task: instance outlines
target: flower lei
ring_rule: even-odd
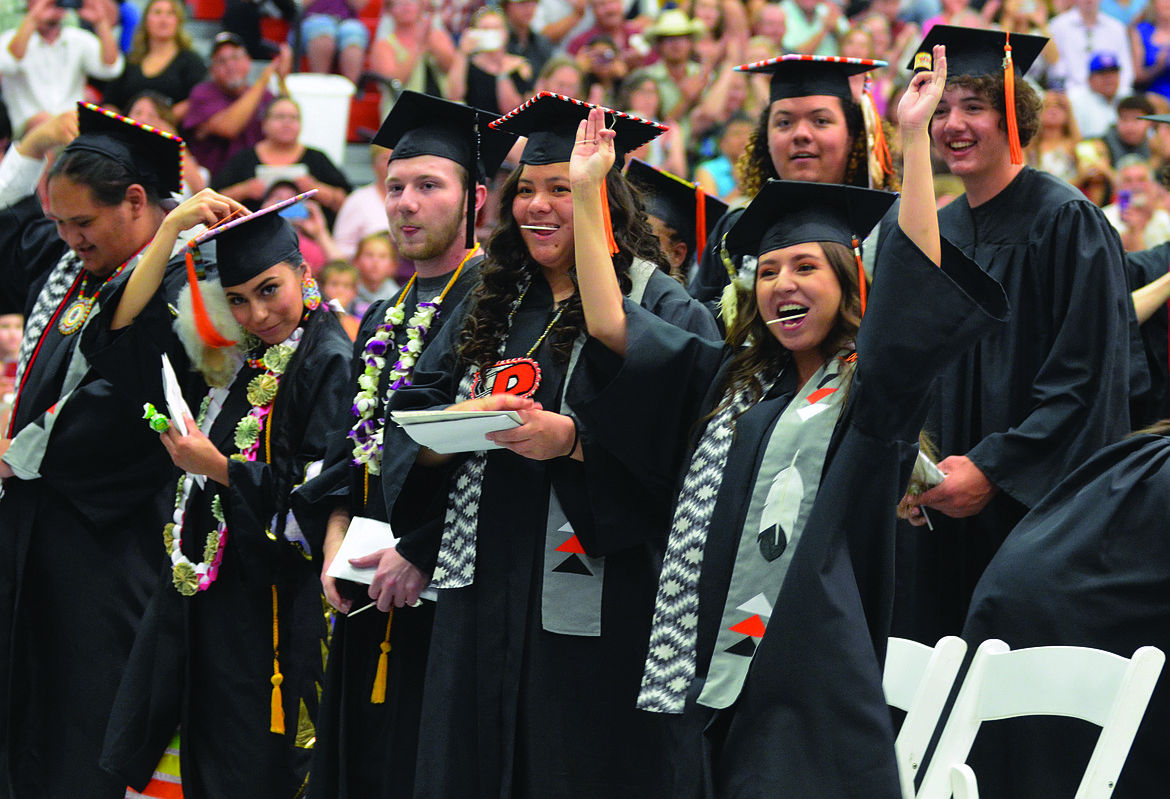
[[[187,472],[178,482],[173,520],[164,527],[164,544],[172,562],[172,577],[175,588],[186,597],[208,589],[218,576],[228,533],[220,495],[213,496],[211,511],[218,525],[206,537],[202,563],[194,564],[181,551],[183,527],[188,499],[196,478]],[[262,357],[245,361],[251,367],[266,370],[249,381],[246,397],[253,408],[235,426],[234,443],[239,452],[230,457],[235,460],[251,462],[256,460],[265,421],[278,391],[280,379],[300,343],[303,331],[299,326],[286,341],[267,348]],[[226,389],[212,388],[201,404],[197,423],[201,430],[210,430],[228,393]]]
[[[367,342],[362,357],[365,367],[358,379],[359,390],[350,411],[357,421],[347,435],[353,446],[353,465],[366,467],[370,474],[379,474],[382,454],[385,420],[384,409],[394,391],[412,384],[413,369],[425,345],[430,329],[441,310],[442,302],[460,275],[464,266],[479,250],[478,243],[464,258],[439,296],[430,301],[418,303],[415,311],[407,323],[407,341],[398,351],[398,356],[389,375],[389,383],[384,402],[379,402],[378,387],[396,331],[405,319],[404,303],[418,275],[412,276],[396,303],[387,309],[382,323]]]

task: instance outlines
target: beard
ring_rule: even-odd
[[[391,229],[393,239],[400,256],[413,261],[427,261],[438,257],[448,250],[457,237],[461,237],[465,231],[464,201],[458,209],[450,209],[448,214],[428,224],[423,228],[421,237],[417,235],[408,240],[399,229],[404,220],[396,220]]]

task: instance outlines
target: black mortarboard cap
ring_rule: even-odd
[[[413,91],[404,91],[391,109],[371,143],[392,150],[390,161],[426,155],[441,157],[455,162],[467,169],[470,177],[468,191],[467,247],[474,245],[474,202],[475,184],[483,182],[497,171],[515,142],[516,135],[488,127],[499,116],[469,106]]]
[[[1141,119],[1159,123],[1170,123],[1170,114],[1155,114],[1139,117]]]
[[[66,151],[87,151],[101,154],[120,164],[142,184],[156,187],[166,196],[172,193],[181,193],[183,189],[182,177],[184,141],[179,137],[88,103],[78,102],[79,135],[66,147]]]
[[[642,196],[648,214],[657,218],[674,230],[686,242],[690,256],[698,258],[703,247],[698,243],[699,219],[703,216],[704,228],[702,238],[704,243],[713,231],[716,224],[728,209],[728,204],[710,194],[702,193],[703,206],[700,212],[698,189],[696,185],[672,174],[655,168],[638,159],[631,159],[627,168],[627,178],[642,189]]]
[[[282,210],[315,194],[315,189],[297,196],[232,220],[210,229],[192,239],[189,244],[193,249],[213,238],[216,244],[216,264],[221,285],[225,288],[241,285],[281,262],[291,263],[300,262],[299,237],[291,223],[280,214]]]
[[[730,251],[761,255],[785,247],[810,242],[833,241],[852,248],[867,235],[889,209],[897,197],[895,193],[845,185],[779,180],[769,180],[727,234],[726,245]]]
[[[601,107],[606,115],[606,124],[616,131],[615,144],[616,164],[620,165],[627,154],[663,134],[669,129],[665,126],[639,117],[550,92],[541,92],[511,112],[491,124],[493,128],[528,137],[520,163],[538,165],[569,162],[580,123],[587,118],[591,108]]]
[[[1021,76],[1027,72],[1048,41],[1048,37],[1013,32],[1009,36],[1002,31],[945,25],[934,25],[917,48],[916,56],[920,53],[931,54],[935,45],[945,45],[948,78],[960,76],[1002,75],[1004,70],[1005,42],[1010,42],[1014,71]],[[908,70],[914,70],[914,58],[907,65]]]
[[[788,54],[774,58],[735,67],[736,71],[770,74],[770,102],[793,97],[820,96],[833,96],[852,101],[853,95],[849,81],[851,76],[886,66],[887,62],[870,59],[794,54]]]

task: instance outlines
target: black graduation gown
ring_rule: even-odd
[[[603,799],[665,796],[660,774],[666,756],[660,722],[633,711],[665,529],[648,523],[646,504],[633,476],[591,443],[584,431],[585,462],[562,458],[536,462],[501,449],[487,453],[479,512],[475,579],[471,586],[439,592],[424,694],[415,795],[431,797],[552,797]],[[544,550],[550,486],[554,486],[562,507],[588,557],[605,556],[599,637],[546,632],[542,624]],[[401,512],[417,520],[415,530],[398,547],[415,564],[434,564],[441,535],[451,469],[411,468],[418,449],[398,430],[393,464],[384,464],[396,520]],[[417,364],[414,387],[394,394],[394,409],[431,408],[453,403],[464,368],[453,350],[462,325],[448,324]],[[708,337],[717,335],[711,315],[670,278],[655,269],[640,302],[654,315]],[[513,321],[503,358],[525,356],[554,316],[551,290],[538,273]],[[544,375],[534,398],[547,409],[560,409],[566,367],[553,362],[545,345],[534,354]],[[412,490],[411,482],[435,481],[437,490]]]
[[[427,602],[416,608],[395,608],[392,618],[372,607],[351,619],[339,613],[335,617],[310,774],[309,799],[410,799],[414,794],[414,773],[424,676],[435,603]],[[367,483],[364,470],[352,466],[352,445],[345,434],[355,421],[348,402],[342,407],[321,474],[294,492],[294,509],[316,552],[321,552],[327,518],[335,507],[346,505],[352,514],[389,522],[381,476],[372,475]],[[478,267],[484,258],[479,254],[469,262],[448,293],[427,337],[433,342],[448,319],[458,316],[459,304],[478,282]],[[355,342],[349,388],[355,394],[358,377],[364,372],[363,351],[384,319],[385,311],[399,300],[401,291],[394,298],[373,303],[365,315]],[[376,704],[370,700],[388,624],[390,637],[384,702]],[[365,586],[349,585],[357,609],[370,602]],[[403,307],[408,321],[417,305],[417,292],[413,290]],[[378,391],[385,398],[389,385],[390,367],[383,369]],[[400,348],[408,339],[401,329],[393,342]]]
[[[892,596],[894,509],[909,480],[931,376],[1007,313],[1002,289],[944,240],[944,267],[937,270],[898,229],[887,246],[888,264],[875,284],[857,343],[857,363],[846,405],[832,433],[817,496],[737,702],[720,711],[696,705],[712,658],[745,519],[774,425],[795,396],[797,380],[789,368],[766,396],[739,417],[710,524],[699,586],[697,673],[682,715],[665,716],[674,732],[671,797],[899,797],[890,717],[880,685]],[[694,339],[631,310],[628,303],[629,348],[624,362],[595,341],[589,341],[573,379],[569,401],[598,440],[654,483],[670,478],[678,491],[701,432],[697,424],[721,402],[723,375],[733,351]],[[657,407],[652,421],[629,412],[632,398],[651,393],[673,399]]]
[[[1170,547],[1165,530],[1170,497],[1170,438],[1147,433],[1101,450],[1047,495],[1012,532],[989,565],[977,587],[962,635],[972,650],[989,637],[1003,639],[1014,649],[1050,645],[1089,646],[1129,657],[1141,646],[1153,645],[1170,652]],[[1015,799],[1044,799],[1073,796],[1100,731],[1097,726],[1075,719],[1029,717],[983,724],[968,761],[977,775],[981,795]],[[1116,799],[1132,799],[1165,796],[1165,747],[1170,739],[1170,691],[1163,671],[1113,794]]]
[[[113,798],[124,796],[125,785],[102,771],[98,764],[106,722],[139,622],[155,584],[162,557],[157,535],[170,511],[169,459],[156,434],[142,423],[142,401],[119,392],[100,368],[92,364],[77,389],[61,409],[36,480],[6,479],[0,507],[0,708],[3,732],[11,745],[0,762],[0,795]],[[33,196],[0,213],[0,313],[30,313],[46,280],[66,249]],[[73,351],[93,327],[93,318],[85,331],[63,337],[55,321],[48,325],[18,397],[13,429],[18,432],[41,418],[57,401]],[[104,304],[131,273],[127,270],[101,288],[98,304]],[[168,291],[179,283],[181,260],[168,271]],[[64,309],[77,297],[75,288],[61,302]],[[152,388],[161,402],[161,379]]]
[[[897,600],[893,634],[932,644],[942,635],[959,633],[974,586],[990,558],[1017,522],[1078,463],[1129,432],[1129,319],[1132,312],[1119,237],[1097,207],[1064,182],[1025,166],[1012,183],[993,199],[971,210],[964,195],[940,211],[941,232],[1005,288],[1012,310],[1010,325],[985,338],[941,372],[936,382],[926,428],[941,456],[967,455],[1000,490],[980,514],[959,520],[928,510],[934,533],[902,524],[898,549]]]
[[[1132,408],[1135,412],[1131,421],[1134,429],[1140,429],[1156,421],[1170,417],[1170,327],[1168,323],[1167,307],[1163,305],[1140,327],[1140,331],[1151,382],[1150,393],[1140,397]],[[1170,267],[1170,242],[1149,249],[1127,254],[1126,261],[1132,289],[1138,289],[1165,275]]]
[[[101,764],[135,788],[144,786],[176,730],[181,727],[180,763],[185,797],[225,799],[286,799],[298,795],[306,780],[324,658],[325,619],[316,571],[307,553],[286,539],[282,494],[301,481],[309,464],[322,458],[334,424],[330,410],[345,402],[351,343],[334,314],[320,309],[305,321],[303,338],[283,377],[265,426],[273,462],[265,462],[269,448],[263,443],[255,462],[229,460],[227,488],[208,478],[204,488],[192,487],[183,528],[183,551],[194,564],[202,561],[206,536],[217,527],[210,508],[215,494],[220,495],[229,534],[218,576],[208,589],[186,598],[173,587],[169,555],[142,623],[111,716]],[[156,296],[132,326],[109,337],[94,359],[121,371],[119,383],[131,394],[145,376],[133,367],[140,363],[155,371],[164,345],[179,374],[187,374],[187,360],[170,328],[170,315]],[[239,452],[233,439],[236,424],[252,408],[245,395],[250,380],[265,370],[246,365],[238,372],[208,437],[225,456]],[[275,625],[277,629],[285,734],[270,732]],[[188,404],[197,413],[205,388],[188,394]],[[163,551],[161,525],[153,532],[154,546]],[[174,507],[176,473],[172,465],[170,509]],[[274,587],[278,606],[274,622]]]

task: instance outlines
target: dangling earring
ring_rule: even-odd
[[[302,296],[304,305],[311,311],[317,310],[323,300],[317,283],[308,268],[306,268],[302,282]]]

